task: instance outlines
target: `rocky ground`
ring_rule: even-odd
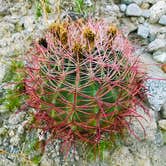
[[[65,160],[59,153],[58,141],[48,145],[45,154],[42,156],[40,165],[43,166],[85,165],[96,165],[129,166],[166,166],[166,83],[166,4],[166,0],[112,0],[108,1],[97,1],[95,13],[95,17],[102,17],[106,21],[117,25],[132,42],[135,48],[135,55],[140,56],[145,65],[148,75],[152,78],[147,81],[146,86],[149,92],[148,102],[151,118],[147,122],[143,122],[146,129],[146,139],[143,138],[142,133],[136,124],[134,126],[142,139],[140,142],[132,137],[127,137],[124,143],[119,145],[118,147],[111,152],[106,152],[103,163],[99,163],[99,161],[87,164],[86,162],[79,160],[79,156],[77,153],[74,158],[71,150],[71,156]],[[52,11],[48,17],[48,23],[42,17],[37,20],[35,14],[35,5],[29,0],[0,0],[0,68],[0,82],[7,70],[7,65],[11,60],[13,58],[23,55],[27,49],[33,38],[37,37],[45,27],[56,19],[55,14],[55,4],[54,0],[50,0]],[[32,150],[35,149],[35,145],[32,141],[36,139],[40,136],[32,131],[28,133],[26,128],[24,127],[29,117],[23,112],[16,114],[8,112],[0,104],[0,166],[35,165],[40,159],[40,153]],[[93,1],[86,0],[87,5],[93,5]],[[62,15],[71,14],[67,9]],[[33,163],[28,159],[34,159]]]

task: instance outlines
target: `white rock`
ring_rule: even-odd
[[[138,28],[137,34],[142,37],[145,38],[147,38],[149,34],[150,31],[148,26],[144,25],[139,25]]]
[[[141,8],[137,5],[137,4],[133,3],[131,4],[127,7],[126,14],[126,15],[131,16],[141,16],[142,12]]]
[[[166,120],[164,119],[160,120],[158,122],[160,128],[164,130],[166,130]]]
[[[163,39],[155,39],[155,40],[151,42],[148,46],[148,51],[153,52],[151,51],[156,51],[157,50],[165,47],[166,45],[166,41]]]
[[[19,125],[17,132],[19,134],[23,134],[24,132],[24,127],[21,125]]]
[[[117,5],[108,5],[105,7],[105,11],[108,12],[113,12],[118,13],[119,11],[119,6]]]
[[[8,121],[9,124],[15,125],[21,122],[22,121],[23,121],[25,114],[25,112],[19,112],[19,113],[11,115]]]
[[[166,25],[166,15],[164,15],[160,17],[159,23],[162,25]]]
[[[17,146],[19,143],[20,139],[18,135],[15,136],[10,139],[10,143],[15,146]]]
[[[153,54],[153,59],[157,61],[158,62],[162,63],[166,63],[166,52],[158,51]]]
[[[25,29],[30,32],[33,31],[34,27],[35,29],[35,23],[34,25],[35,21],[35,17],[33,16],[26,16],[22,17],[22,18],[20,22],[22,24],[23,24]]]
[[[8,133],[10,137],[13,137],[15,134],[14,130],[10,130]]]
[[[166,1],[162,0],[163,1],[159,1],[150,8],[150,21],[151,23],[155,23],[158,22],[159,18],[166,13]]]
[[[127,5],[126,4],[122,4],[118,7],[120,7],[120,11],[123,12],[125,12],[127,7]]]
[[[85,4],[89,5],[87,6],[92,6],[94,4],[90,1],[92,0],[84,0]]]

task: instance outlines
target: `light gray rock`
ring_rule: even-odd
[[[161,118],[162,118],[166,119],[166,101],[162,106],[160,111],[161,113]]]
[[[146,17],[144,18],[149,18],[150,16],[150,11],[146,9],[144,10],[142,10],[142,12],[141,16]]]
[[[4,16],[9,14],[10,13],[8,3],[4,0],[0,0],[0,5],[1,3],[0,8],[0,16]]]
[[[128,18],[126,18],[123,20],[122,21],[123,28],[121,28],[123,32],[123,33],[126,37],[132,32],[136,30],[137,30],[137,25],[135,23],[131,22],[132,21]]]
[[[158,122],[159,127],[164,130],[166,130],[166,120],[164,119],[160,120]]]
[[[127,7],[126,14],[126,15],[131,16],[141,16],[142,12],[141,8],[137,5],[137,4],[133,3],[131,4]]]
[[[145,134],[143,131],[143,129],[139,122],[135,119],[136,120],[133,120],[131,127],[134,131],[137,136],[138,136],[140,140],[144,140],[145,138],[149,140],[150,141],[154,141],[155,139],[155,135],[157,130],[156,117],[156,111],[155,113],[152,109],[148,109],[148,111],[149,115],[146,114],[142,108],[138,107],[137,109],[137,113],[146,119],[147,120],[146,122],[143,118],[141,119],[142,118],[139,119],[143,126],[146,130],[146,137]],[[149,116],[150,114],[150,118]]]
[[[162,63],[166,63],[166,52],[164,51],[158,51],[154,53],[153,54],[153,59],[157,61],[158,62]]]
[[[165,36],[164,38],[166,38],[166,32],[166,28],[162,26],[159,24],[149,24],[150,31],[150,35],[148,36],[150,36],[149,41],[150,42],[154,41],[156,38],[159,39],[161,39],[161,36]]]
[[[159,153],[160,151],[158,147],[152,142],[148,141],[138,143],[136,140],[133,145],[130,147],[129,148],[130,151],[134,157],[135,163],[137,163],[132,166],[162,166],[162,164]]]
[[[154,23],[158,22],[159,18],[166,13],[166,1],[164,0],[160,0],[162,1],[159,1],[150,8],[150,22],[153,23]]]
[[[166,40],[162,39],[155,39],[155,40],[151,42],[148,46],[148,51],[152,52],[165,47],[166,45]]]
[[[150,31],[148,26],[144,25],[139,25],[138,28],[137,34],[143,38],[147,38],[149,35]]]
[[[120,7],[120,11],[123,12],[125,12],[127,7],[127,5],[126,4],[122,4],[118,7]]]
[[[144,1],[142,0],[121,0],[121,3],[127,4],[128,5],[132,3],[135,3],[139,5]]]
[[[150,77],[153,77],[146,82],[146,86],[148,90],[148,100],[150,104],[150,106],[154,109],[152,110],[159,111],[160,111],[161,107],[165,102],[166,96],[166,80],[159,80],[157,79],[161,77],[155,75],[155,72],[153,72],[153,76]]]
[[[10,13],[7,7],[5,8],[0,8],[0,16],[4,16],[9,14]]]
[[[162,25],[166,25],[166,15],[164,15],[160,17],[159,23]]]

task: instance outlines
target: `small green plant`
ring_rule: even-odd
[[[42,150],[42,145],[41,143],[43,142],[39,141],[39,139],[36,134],[33,134],[33,137],[27,138],[26,136],[24,144],[25,145],[23,149],[23,153],[27,155],[25,156],[31,156],[30,161],[34,164],[38,165],[40,163],[42,155],[41,148]],[[29,132],[33,133],[30,131],[29,131]]]
[[[49,0],[36,0],[36,17],[37,19],[42,16],[44,15],[44,17],[46,17],[47,20],[47,18],[48,13],[52,12],[51,11],[51,9],[50,5]]]
[[[9,67],[6,74],[5,75],[2,81],[1,95],[0,101],[0,105],[4,104],[2,105],[6,108],[3,108],[11,111],[18,109],[22,105],[24,100],[25,100],[23,92],[24,92],[24,87],[23,80],[24,76],[21,72],[23,68],[23,62],[19,61],[17,61],[13,60],[9,66]]]
[[[87,3],[86,5],[84,0],[74,0],[73,4],[73,8],[76,13],[82,14],[86,16],[87,16],[94,11],[94,7],[96,7],[94,5],[88,6]]]

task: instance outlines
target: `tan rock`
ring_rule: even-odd
[[[164,119],[160,120],[158,122],[159,127],[164,130],[166,130],[166,120]]]

